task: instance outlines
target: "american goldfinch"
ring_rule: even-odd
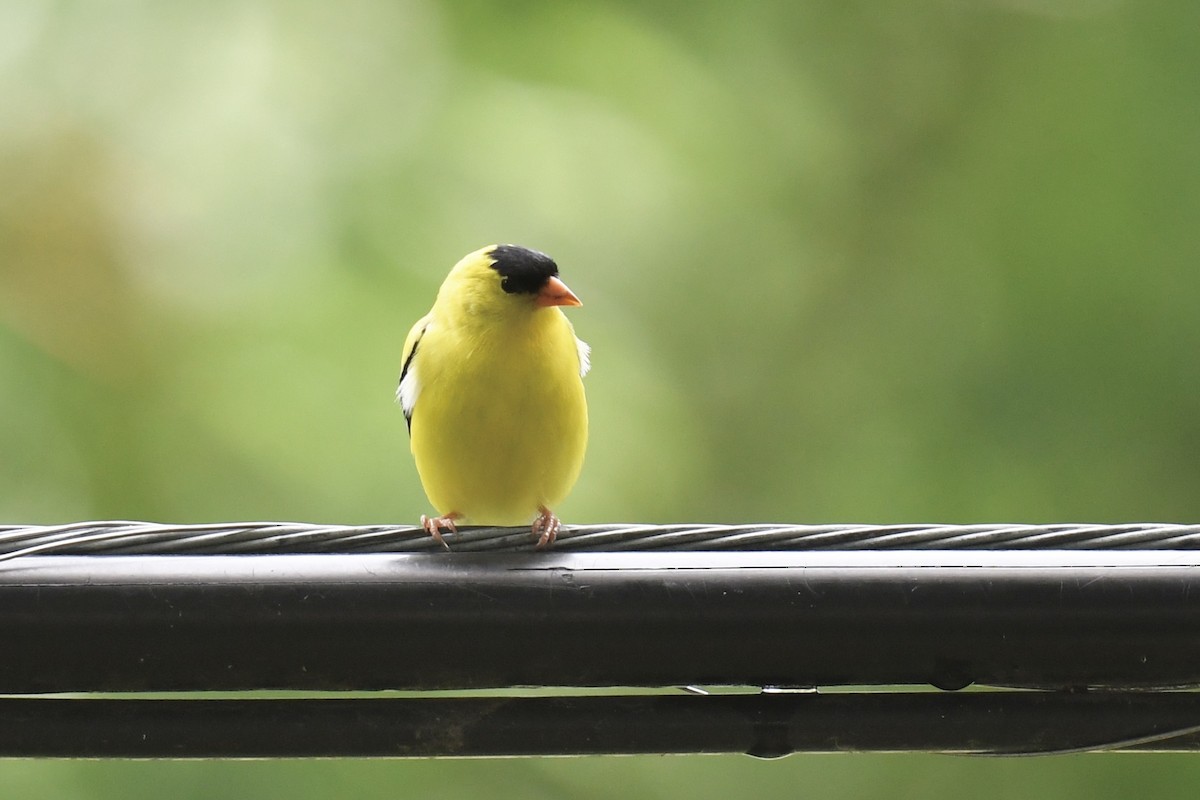
[[[557,264],[546,254],[514,245],[492,245],[466,255],[452,269],[439,290],[431,311],[414,325],[405,342],[397,396],[408,423],[411,448],[424,490],[436,513],[421,517],[421,525],[443,546],[442,530],[457,531],[456,523],[511,525],[531,523],[538,549],[553,543],[562,523],[549,509],[566,497],[580,473],[587,442],[587,411],[582,378],[589,369],[589,347],[577,338],[561,307],[582,305],[577,296],[559,279]]]

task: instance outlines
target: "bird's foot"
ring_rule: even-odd
[[[455,520],[460,516],[456,511],[446,515],[430,517],[421,514],[421,525],[430,536],[447,550],[450,549],[442,535],[443,528],[450,532],[458,533]]]
[[[532,533],[537,539],[536,549],[543,549],[553,544],[559,531],[562,526],[560,521],[546,506],[539,506],[539,515],[532,523]]]

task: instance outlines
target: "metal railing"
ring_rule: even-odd
[[[258,523],[175,526],[122,522],[90,522],[67,526],[0,528],[0,756],[392,756],[682,752],[747,752],[766,757],[801,751],[898,750],[1015,754],[1111,749],[1200,750],[1200,673],[1200,550],[1200,527],[1180,525],[925,525],[583,526],[564,532],[550,551],[535,552],[527,529],[465,529],[444,552],[419,528]]]

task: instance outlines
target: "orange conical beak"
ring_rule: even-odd
[[[581,300],[557,277],[551,277],[537,294],[535,304],[540,307],[563,306],[582,306]]]

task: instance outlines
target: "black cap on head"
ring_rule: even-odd
[[[541,252],[514,245],[498,245],[491,251],[492,265],[502,277],[501,286],[506,293],[515,294],[537,294],[550,278],[558,276],[558,268],[553,259]]]

